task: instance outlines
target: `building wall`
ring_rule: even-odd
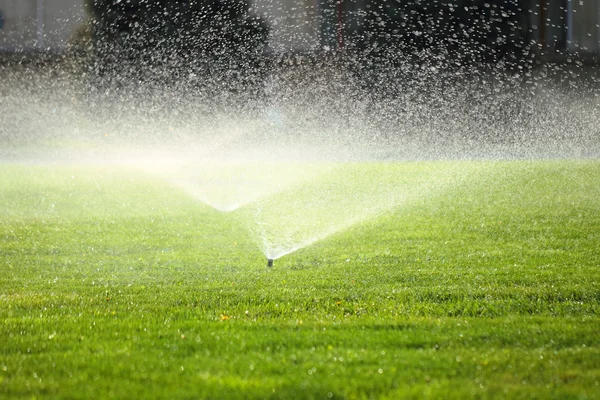
[[[571,7],[567,11],[569,16],[566,18],[571,22],[570,26],[572,31],[569,38],[570,42],[569,49],[584,53],[600,53],[600,0],[570,0],[567,5]]]
[[[299,52],[317,50],[320,46],[320,19],[319,0],[252,0],[252,7],[254,12],[265,19],[271,29],[268,47],[270,51],[277,52]]]
[[[532,29],[542,56],[554,57],[563,54],[576,53],[582,55],[600,55],[600,0],[533,0],[531,4],[530,19]]]
[[[26,51],[41,50],[59,51],[65,48],[75,32],[85,19],[85,12],[83,0],[0,0],[0,12],[3,16],[3,25],[0,31],[0,51]]]
[[[254,12],[265,19],[271,28],[269,44],[269,50],[275,52],[307,52],[319,50],[333,50],[345,45],[345,39],[360,27],[360,18],[356,16],[364,9],[364,0],[345,0],[341,1],[335,0],[251,0]]]
[[[361,24],[361,12],[366,10],[364,0],[340,0],[343,15],[344,37],[339,37],[340,17],[339,13],[340,4],[339,0],[254,0],[255,8],[260,14],[265,15],[271,26],[271,49],[275,51],[293,51],[314,50],[322,48],[336,48],[343,44]],[[562,54],[566,52],[593,55],[600,55],[600,0],[530,0],[521,2],[527,6],[522,12],[530,15],[532,35],[538,42],[541,55]]]

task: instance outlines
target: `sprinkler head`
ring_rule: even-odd
[[[267,267],[273,267],[273,259],[268,259]]]

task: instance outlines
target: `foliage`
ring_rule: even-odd
[[[93,32],[96,51],[103,74],[120,76],[126,79],[146,79],[162,82],[187,80],[196,75],[205,84],[209,81],[232,90],[238,89],[259,73],[260,56],[266,43],[268,31],[263,21],[251,14],[246,0],[225,1],[221,0],[190,0],[186,1],[146,0],[121,1],[117,0],[90,0],[89,7],[93,20]]]

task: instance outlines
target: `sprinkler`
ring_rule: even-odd
[[[268,259],[267,266],[268,267],[270,268],[273,267],[273,259]]]

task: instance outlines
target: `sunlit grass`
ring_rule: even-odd
[[[123,398],[399,398],[406,397],[465,398],[591,398],[600,397],[600,279],[600,164],[596,161],[457,162],[442,189],[386,208],[276,261],[269,270],[252,231],[254,211],[244,208],[232,213],[220,213],[156,177],[134,170],[106,167],[2,165],[0,173],[0,397]],[[353,177],[346,187],[372,184],[378,175],[387,184],[409,185],[417,177],[424,186],[449,170],[435,163],[350,164],[318,178],[323,188],[344,176]],[[306,183],[262,200],[261,205],[282,209],[294,203],[293,215],[315,194]]]

